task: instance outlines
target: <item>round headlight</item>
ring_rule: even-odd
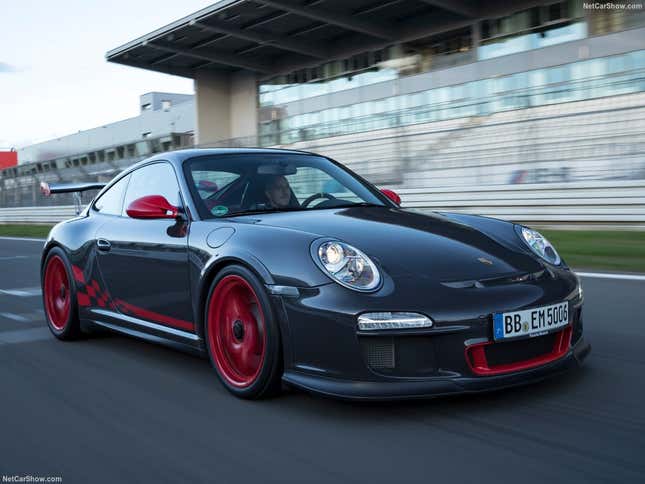
[[[561,261],[561,258],[551,243],[542,235],[536,231],[525,227],[521,227],[521,236],[524,241],[534,253],[544,260],[554,265],[559,265]]]
[[[317,253],[319,260],[321,266],[330,277],[342,285],[351,289],[362,291],[369,291],[375,289],[380,283],[380,274],[375,264],[362,252],[354,247],[344,243],[336,241],[328,241],[321,244],[318,248]]]

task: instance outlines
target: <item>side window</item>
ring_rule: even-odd
[[[94,202],[94,209],[104,214],[115,215],[121,215],[123,199],[130,175],[127,175],[112,186]]]
[[[205,200],[213,196],[215,193],[220,192],[231,184],[231,183],[240,178],[240,174],[226,171],[206,170],[193,170],[191,171],[195,186],[201,198]]]
[[[135,171],[130,175],[131,179],[127,189],[123,206],[123,213],[133,201],[144,196],[153,195],[160,195],[166,198],[171,205],[180,206],[179,187],[175,173],[171,166],[166,163],[156,163],[154,164],[145,166]]]
[[[241,186],[236,182],[240,179],[241,175],[230,171],[218,170],[191,170],[192,178],[200,198],[209,212],[221,213],[222,209],[232,210],[232,207],[239,207],[243,191]]]

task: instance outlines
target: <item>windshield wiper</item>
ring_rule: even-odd
[[[283,208],[276,208],[258,209],[235,212],[229,213],[225,215],[215,218],[224,218],[240,216],[247,215],[259,214],[272,213],[286,212],[295,211],[303,211],[308,209],[303,208],[289,207]]]
[[[338,205],[329,206],[321,207],[314,207],[309,210],[335,209],[342,208],[365,207],[385,207],[385,205],[368,202],[360,202],[356,203],[350,203]]]
[[[307,211],[318,210],[333,209],[359,207],[385,207],[385,205],[371,203],[369,202],[360,202],[358,203],[352,203],[323,207],[313,207],[309,208],[299,207],[270,208],[262,209],[258,209],[229,213],[221,216],[217,216],[214,218],[227,218],[248,215],[254,215],[270,213],[290,212],[297,211]]]

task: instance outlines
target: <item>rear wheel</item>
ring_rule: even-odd
[[[206,307],[205,322],[205,335],[210,359],[220,379],[230,392],[239,397],[252,399],[265,397],[276,393],[280,388],[282,372],[279,328],[275,320],[268,296],[258,278],[250,271],[244,267],[235,265],[227,267],[221,271],[212,283]]]
[[[76,297],[76,291],[69,263],[65,254],[60,248],[54,248],[48,253],[43,267],[42,282],[42,289],[44,306],[47,323],[49,328],[56,337],[62,340],[76,339],[80,334],[80,327]]]

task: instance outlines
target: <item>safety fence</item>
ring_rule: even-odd
[[[463,187],[447,187],[430,190],[426,189],[403,189],[398,192],[405,207],[427,210],[460,212],[479,214],[507,220],[537,224],[568,224],[641,225],[645,227],[645,181],[593,181],[566,183],[551,183]]]
[[[447,211],[479,214],[514,221],[539,225],[550,224],[576,225],[599,224],[614,226],[623,225],[645,227],[645,180],[635,181],[591,181],[567,183],[544,183],[536,184],[446,187],[433,189],[421,188],[407,188],[399,190],[403,207],[425,211]],[[74,216],[74,205],[63,206],[0,208],[0,223],[54,223]]]

